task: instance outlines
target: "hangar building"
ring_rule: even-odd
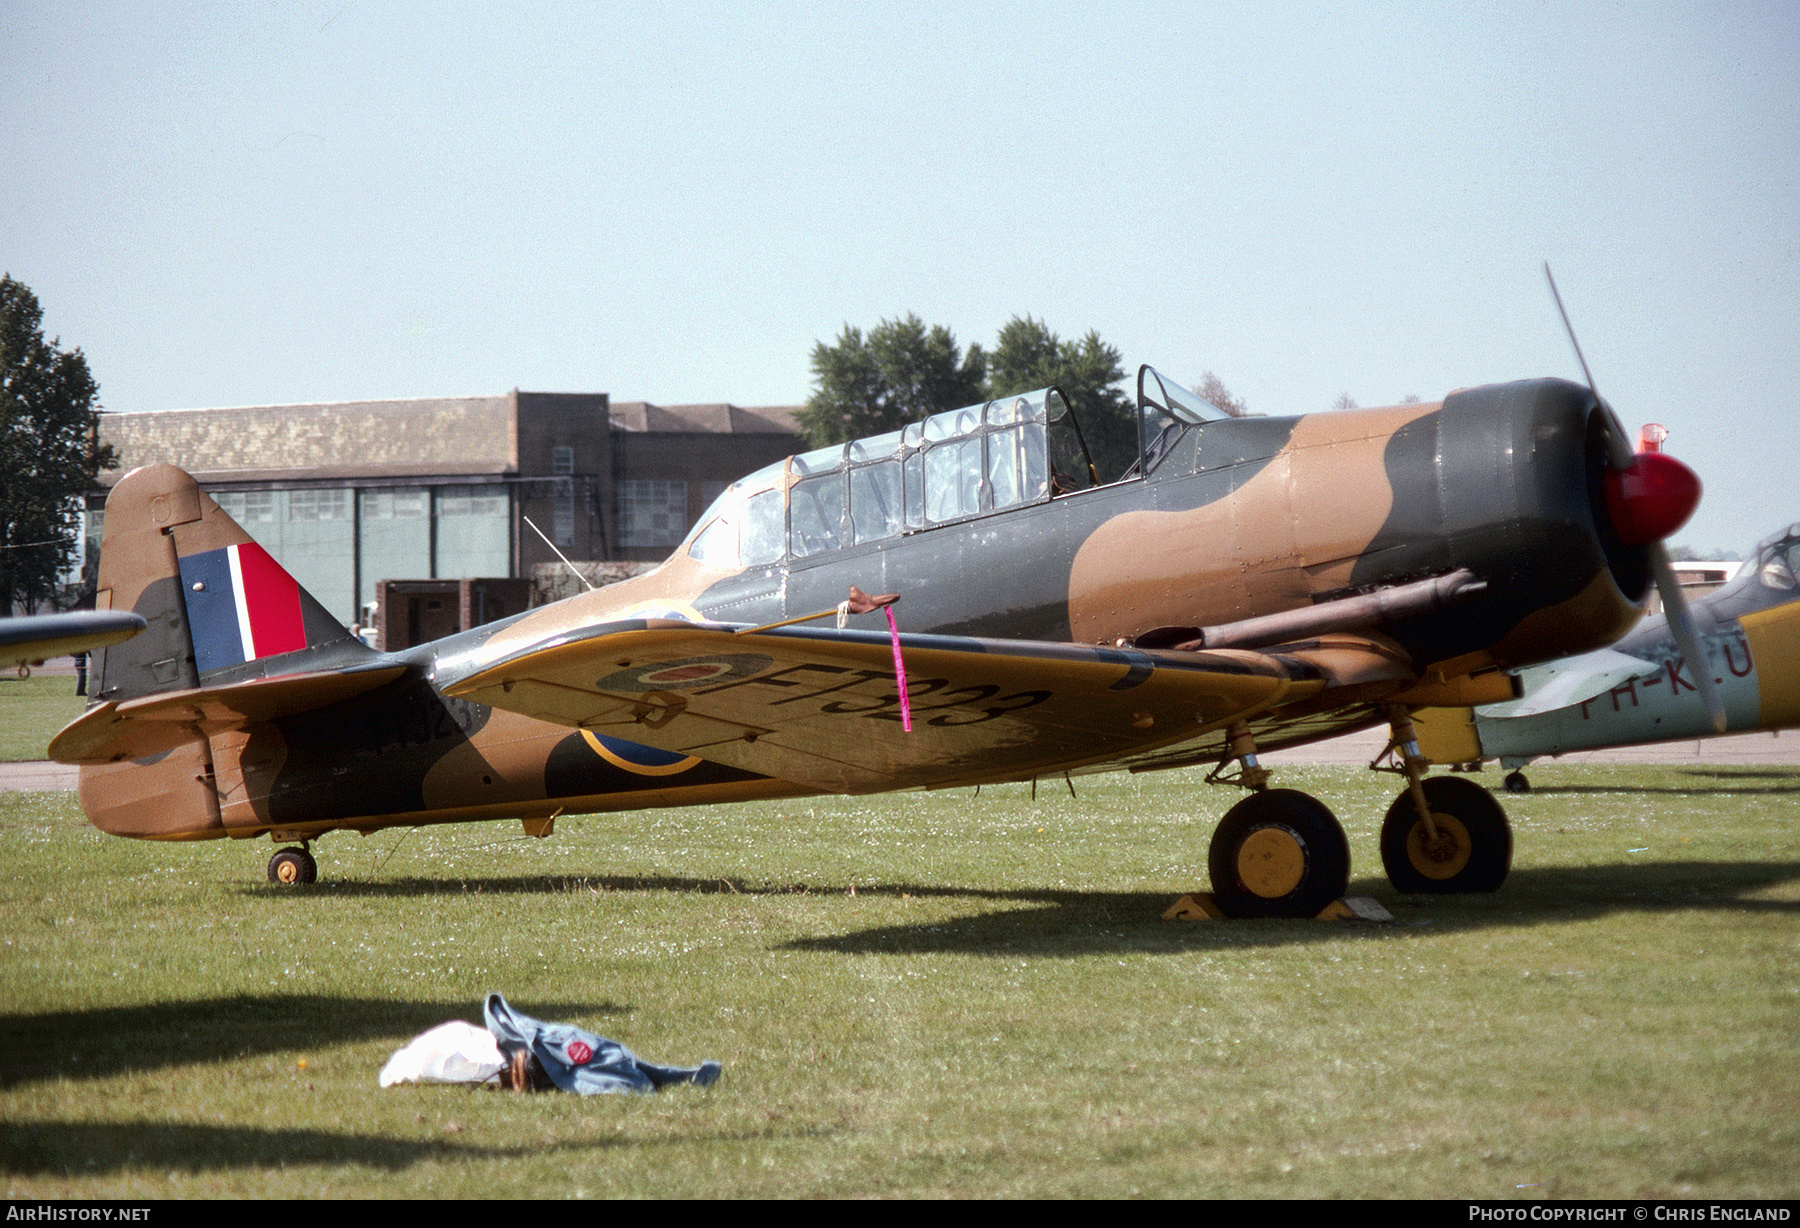
[[[574,561],[647,562],[662,560],[721,490],[739,476],[805,448],[793,421],[799,406],[744,408],[728,404],[657,406],[642,402],[613,403],[607,394],[513,392],[500,396],[378,401],[101,414],[100,436],[117,450],[120,467],[100,475],[106,489],[133,467],[161,461],[184,468],[342,622],[356,623],[383,579],[531,578],[534,566],[557,561],[526,517]],[[89,500],[89,552],[101,532],[102,491]]]

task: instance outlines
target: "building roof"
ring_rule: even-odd
[[[708,433],[796,435],[801,432],[794,419],[803,406],[740,407],[727,403],[662,406],[638,402],[613,402],[609,408],[613,429],[636,433]]]
[[[99,438],[114,447],[126,468],[158,462],[177,464],[207,483],[499,476],[519,473],[517,406],[522,398],[534,401],[571,394],[516,393],[507,395],[112,413],[100,414]],[[724,403],[659,407],[642,401],[609,405],[609,423],[615,432],[650,434],[688,433],[797,436],[796,406],[746,408]],[[101,485],[109,487],[125,472],[123,468],[101,473]],[[607,407],[606,398],[595,393],[593,402]]]
[[[476,475],[516,472],[518,465],[513,397],[440,398],[100,414],[99,434],[130,467],[162,461],[188,467],[196,476],[215,481],[255,481],[306,473],[346,476]],[[100,477],[109,487],[123,471],[106,471]]]

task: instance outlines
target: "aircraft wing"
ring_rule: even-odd
[[[136,614],[123,611],[79,611],[52,615],[24,616],[0,619],[0,649],[9,663],[40,662],[50,658],[95,650],[133,637],[145,628],[146,620]]]
[[[747,631],[718,624],[643,621],[594,627],[524,647],[461,678],[437,680],[445,694],[834,792],[856,793],[1017,779],[1104,762],[1181,741],[1325,687],[1326,680],[1260,653],[1241,651],[1162,652],[932,635],[901,636],[913,729],[904,732],[890,637],[882,632],[796,627]]]

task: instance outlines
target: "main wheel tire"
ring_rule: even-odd
[[[1381,850],[1384,866],[1394,888],[1404,893],[1450,894],[1494,891],[1503,884],[1510,870],[1513,843],[1511,829],[1502,807],[1487,790],[1465,778],[1433,777],[1421,782],[1440,838],[1433,844],[1410,791],[1403,791],[1388,810],[1382,829]]]
[[[1209,850],[1209,871],[1216,901],[1227,915],[1235,918],[1312,917],[1346,892],[1351,858],[1345,833],[1329,809],[1315,798],[1296,790],[1278,789],[1254,793],[1229,810],[1216,829]]]
[[[294,847],[278,850],[270,859],[267,870],[268,881],[281,885],[296,885],[314,883],[317,876],[317,863],[306,849]]]
[[[1504,777],[1503,786],[1508,793],[1515,794],[1527,794],[1531,792],[1530,782],[1523,772],[1515,769]]]

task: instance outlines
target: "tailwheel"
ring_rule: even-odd
[[[314,883],[317,877],[317,867],[315,859],[305,847],[288,847],[277,851],[268,862],[267,875],[270,882],[282,885],[296,885]]]
[[[1531,790],[1530,782],[1521,770],[1514,770],[1504,777],[1503,784],[1506,791],[1513,794],[1528,794]]]
[[[1345,833],[1329,809],[1315,798],[1296,790],[1276,789],[1254,793],[1229,810],[1216,828],[1209,851],[1209,867],[1215,898],[1226,915],[1239,918],[1312,917],[1346,892],[1351,858]]]
[[[1402,792],[1389,809],[1382,828],[1381,850],[1384,866],[1394,888],[1404,893],[1453,894],[1492,891],[1501,887],[1511,869],[1512,835],[1503,809],[1487,790],[1463,778],[1435,777],[1421,781],[1438,835],[1433,841],[1410,790]]]

